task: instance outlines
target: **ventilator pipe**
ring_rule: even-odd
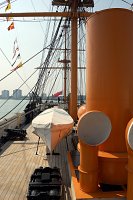
[[[133,200],[133,118],[132,118],[127,125],[126,130],[126,142],[128,154],[128,176],[127,191],[127,200]]]
[[[91,146],[86,144],[80,140],[80,166],[78,168],[80,173],[80,177],[79,181],[80,185],[80,189],[87,193],[92,192],[93,192],[97,191],[98,187],[98,147],[96,146]]]
[[[87,112],[86,108],[86,104],[81,105],[78,109],[78,111],[77,114],[79,120],[81,116]],[[80,143],[78,143],[77,148],[77,149],[80,153]]]
[[[86,109],[86,104],[81,105],[78,109],[78,113],[77,114],[79,119],[87,110]]]
[[[80,141],[80,164],[79,169],[80,173],[80,177],[79,181],[81,190],[82,190],[87,193],[97,191],[98,187],[98,146],[102,143],[109,137],[111,129],[111,123],[108,117],[103,113],[99,111],[92,111],[85,113],[80,119],[78,123],[78,134]]]

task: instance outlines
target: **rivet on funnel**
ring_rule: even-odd
[[[110,120],[103,112],[97,111],[92,111],[85,113],[80,119],[78,125],[78,135],[80,139],[81,140],[85,143],[92,146],[96,146],[101,144],[102,143],[109,137],[111,130],[111,124]]]

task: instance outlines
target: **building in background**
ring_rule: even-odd
[[[13,99],[21,99],[22,97],[22,90],[16,89],[14,90],[13,91]]]
[[[1,98],[5,99],[9,98],[9,90],[3,90],[2,93]]]

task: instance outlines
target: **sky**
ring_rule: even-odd
[[[19,18],[14,18],[15,29],[8,31],[7,29],[11,22],[11,21],[7,22],[4,17],[0,19],[0,69],[1,67],[0,74],[0,80],[8,74],[10,73],[12,68],[11,63],[13,63],[13,52],[14,42],[17,37],[18,44],[22,62],[24,63],[30,58],[38,52],[43,49],[44,41],[44,35],[46,28],[46,21],[42,21],[43,18],[40,18],[41,22],[36,22],[35,23],[35,18],[31,17],[33,18],[28,18],[30,21],[26,22],[27,18]],[[27,95],[27,94],[32,88],[36,82],[38,75],[38,71],[35,73],[36,68],[40,66],[41,58],[42,54],[41,53],[30,61],[26,63],[23,67],[14,72],[9,76],[0,82],[0,95],[2,90],[6,89],[10,91],[10,96],[13,90],[19,88],[23,84],[23,80],[25,80],[32,75],[30,74],[36,73],[29,80],[26,84],[22,86],[23,95]],[[11,10],[6,12],[40,12],[45,12],[50,10],[51,4],[51,0],[15,0],[11,4]],[[133,0],[126,0],[126,2],[119,0],[95,0],[95,6],[93,10],[94,12],[100,10],[117,7],[131,9],[130,3],[132,5]],[[6,3],[3,4],[4,0],[0,0],[0,12],[5,14],[5,9]],[[57,90],[61,91],[62,87],[62,83],[61,79],[59,83],[58,81],[58,86]],[[55,92],[57,91],[52,91]]]

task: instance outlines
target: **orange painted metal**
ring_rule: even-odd
[[[78,168],[80,172],[80,189],[87,193],[92,192],[96,192],[98,189],[98,147],[96,146],[91,146],[84,143],[80,140],[80,166]]]
[[[133,86],[132,82],[133,66],[132,51],[133,53],[133,28],[132,24],[133,20],[133,12],[125,9],[121,9],[110,9],[98,12],[90,17],[87,21],[87,66],[86,73],[87,71],[86,90],[86,105],[87,111],[94,110],[99,110],[105,113],[110,118],[112,125],[112,130],[109,138],[104,143],[100,145],[99,149],[105,152],[126,154],[124,153],[127,152],[125,141],[125,129],[128,122],[133,114],[133,108],[132,104],[133,100]],[[120,165],[116,163],[116,166],[112,169],[109,161],[106,167],[109,170],[102,175],[102,181],[106,180],[109,184],[112,183],[112,174],[114,178],[114,184],[118,182],[123,184],[123,179],[121,175],[118,179],[118,176],[115,177]],[[120,163],[124,169],[126,164],[125,159],[122,162],[122,159]],[[104,164],[109,158],[102,158]],[[112,164],[115,165],[114,159]],[[126,174],[123,175],[126,177]]]
[[[112,130],[111,134],[109,138],[105,143],[101,145],[100,149],[105,151],[112,152],[123,152],[127,151],[125,141],[125,129],[128,122],[133,114],[133,109],[132,105],[133,99],[133,83],[132,85],[133,63],[132,55],[133,49],[133,28],[132,24],[133,20],[133,12],[125,9],[109,9],[97,13],[91,16],[87,21],[87,65],[86,98],[86,103],[87,111],[94,110],[99,110],[105,113],[110,118],[112,125]]]
[[[128,172],[128,176],[127,191],[127,200],[132,200],[133,198],[133,148],[131,148],[128,142],[128,133],[130,129],[131,125],[132,127],[133,122],[133,118],[132,118],[127,125],[125,133],[126,138],[126,142],[128,154],[128,168],[127,166]]]
[[[103,151],[99,151],[98,153],[99,163],[98,161],[99,171],[99,179],[100,183],[115,185],[125,185],[123,184],[127,183],[127,168],[126,170],[127,162],[127,153],[108,153]]]
[[[70,169],[71,179],[71,185],[72,185],[74,189],[74,193],[72,192],[73,197],[71,198],[73,199],[80,200],[78,199],[82,200],[81,199],[87,200],[98,199],[106,199],[110,200],[115,199],[125,199],[126,195],[126,194],[125,190],[119,191],[111,191],[105,192],[101,191],[100,187],[98,190],[98,191],[91,193],[87,193],[80,189],[80,185],[75,173],[75,168],[73,164],[72,158],[70,152],[68,152],[68,160]]]
[[[79,107],[77,115],[78,115],[78,119],[79,118],[86,112],[86,104],[83,104],[83,105]]]
[[[80,177],[79,182],[81,190],[82,190],[87,193],[94,192],[98,190],[99,175],[98,156],[98,146],[108,138],[110,134],[111,128],[111,124],[109,119],[104,113],[97,111],[89,111],[91,112],[87,112],[79,119],[77,129],[79,140],[78,149],[79,147],[80,155],[80,165],[78,168],[80,173]]]
[[[72,33],[71,38],[71,88],[70,105],[70,114],[72,118],[76,121],[77,119],[77,79],[78,81],[77,76],[77,17],[75,16],[74,15],[71,19],[71,35]],[[77,1],[72,1],[72,6],[71,8],[72,12],[76,13],[77,11]]]

